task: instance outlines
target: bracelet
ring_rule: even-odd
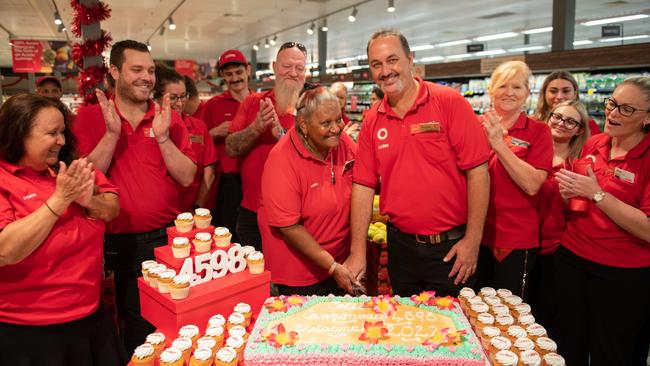
[[[336,268],[338,264],[335,260],[330,267],[328,271],[328,275],[332,275]]]
[[[165,139],[162,141],[158,141],[156,138],[157,143],[162,145],[163,144],[169,140],[169,135],[167,135]]]
[[[59,218],[62,216],[58,214],[49,206],[49,205],[46,200],[45,202],[44,200],[44,204],[49,210],[52,214]]]

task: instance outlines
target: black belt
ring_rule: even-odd
[[[410,238],[421,244],[439,244],[448,241],[460,239],[465,235],[466,225],[461,225],[454,227],[447,231],[435,234],[412,234],[404,232],[400,230],[391,223],[389,221],[388,226],[390,227],[402,235]]]
[[[114,239],[134,238],[132,239],[148,241],[151,239],[156,239],[161,236],[166,235],[168,226],[172,225],[168,225],[163,227],[146,232],[138,233],[122,233],[114,234],[108,233],[105,235],[109,238]]]

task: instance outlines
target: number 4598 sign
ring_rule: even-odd
[[[200,284],[225,276],[228,272],[233,273],[241,272],[245,269],[247,264],[240,246],[235,246],[230,248],[227,252],[223,250],[217,250],[211,253],[206,253],[198,255],[193,258],[187,258],[184,262],[180,270],[179,274],[183,274],[188,275],[191,280],[189,286],[194,286]],[[199,275],[203,272],[205,272],[203,276]]]

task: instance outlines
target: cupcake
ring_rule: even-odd
[[[227,347],[223,347],[216,353],[215,360],[215,366],[236,366],[238,358],[237,352],[233,348]]]
[[[500,298],[504,299],[507,297],[512,296],[512,292],[510,290],[506,289],[499,289],[495,292],[497,292],[497,296],[501,297]]]
[[[535,319],[533,315],[529,314],[522,314],[524,315],[520,315],[517,319],[518,323],[522,325],[523,326],[527,326],[532,324],[535,323]]]
[[[219,314],[215,314],[217,315],[213,315],[208,321],[208,327],[219,326],[225,326],[226,320],[223,315]]]
[[[506,332],[506,336],[513,342],[520,338],[525,337],[527,337],[527,333],[525,329],[519,326],[514,325],[509,327],[508,328]]]
[[[495,320],[492,314],[486,313],[480,313],[476,319],[475,324],[475,328],[478,332],[486,326],[488,326],[493,325]]]
[[[515,306],[513,310],[513,312],[516,316],[520,316],[526,314],[530,314],[532,310],[529,304],[525,303],[521,303],[521,304]]]
[[[525,350],[519,354],[519,359],[520,365],[527,366],[540,366],[541,364],[541,358],[539,354],[535,351],[533,350]]]
[[[224,330],[222,326],[216,325],[214,326],[208,327],[205,332],[205,337],[209,337],[215,340],[217,347],[221,347],[222,344],[224,339]]]
[[[188,238],[182,237],[175,237],[172,242],[172,253],[175,258],[187,258],[190,254],[191,246]]]
[[[230,241],[232,237],[232,235],[228,229],[229,228],[222,227],[218,227],[216,228],[215,228],[213,237],[216,247],[222,248],[226,248],[230,246]]]
[[[212,239],[211,234],[203,232],[199,232],[201,233],[196,233],[194,238],[193,241],[196,252],[200,253],[204,253],[209,252],[211,248]]]
[[[535,343],[537,351],[541,354],[544,355],[549,353],[553,353],[557,352],[557,346],[556,342],[551,339],[547,337],[538,337]]]
[[[193,353],[190,359],[189,366],[210,366],[213,364],[212,359],[213,361],[212,355],[213,353],[211,349],[207,348],[197,348]]]
[[[158,333],[152,333],[147,336],[145,340],[146,343],[151,344],[154,348],[155,356],[157,357],[161,354],[165,347],[165,335],[162,333],[156,332]]]
[[[200,338],[196,341],[196,348],[205,348],[209,349],[214,353],[217,349],[218,345],[216,341],[213,337],[209,336],[205,336]]]
[[[548,353],[543,356],[543,365],[546,366],[566,366],[566,364],[564,358],[556,353]]]
[[[512,343],[508,338],[501,336],[498,336],[491,338],[490,341],[488,348],[489,348],[490,354],[495,354],[500,351],[504,350],[508,350],[512,347]]]
[[[197,228],[204,229],[209,227],[211,223],[212,217],[209,210],[204,208],[197,208],[198,209],[195,209],[194,217],[193,215],[194,222]]]
[[[484,287],[480,289],[479,294],[484,297],[491,296],[496,296],[496,291],[494,288],[490,287]]]
[[[229,347],[235,350],[237,354],[239,359],[242,359],[243,351],[244,353],[245,342],[243,338],[234,336],[230,336],[226,339],[225,346]]]
[[[255,252],[256,250],[253,246],[247,245],[246,246],[242,246],[241,249],[242,252],[245,259],[248,255],[249,255]],[[234,243],[235,245],[239,245],[238,243]]]
[[[518,359],[517,355],[513,352],[508,350],[501,350],[494,355],[492,365],[495,366],[516,366],[518,363]]]
[[[246,303],[240,302],[234,306],[233,311],[234,313],[238,313],[243,314],[247,321],[250,321],[252,314],[251,306],[250,305]]]
[[[536,323],[534,323],[526,327],[527,332],[530,338],[534,341],[536,341],[539,337],[543,337],[547,336],[547,333],[544,327]]]
[[[234,326],[243,326],[244,328],[248,326],[249,324],[244,315],[236,312],[231,314],[228,318],[227,325],[226,323],[226,328],[229,329]]]
[[[148,269],[148,273],[149,283],[152,287],[157,288],[158,285],[157,285],[160,274],[166,270],[168,270],[166,266],[162,264],[157,264]]]
[[[246,257],[247,264],[249,269],[250,274],[260,274],[264,272],[264,267],[265,263],[264,260],[264,256],[261,252],[257,251],[250,254]]]
[[[199,328],[195,325],[189,324],[180,328],[178,332],[179,337],[183,338],[187,338],[191,339],[192,343],[192,344],[196,344],[196,342],[199,337]]]
[[[465,287],[460,290],[458,298],[461,308],[465,311],[469,306],[469,298],[476,296],[474,290],[468,287]]]
[[[173,279],[169,286],[170,294],[171,298],[175,300],[179,300],[187,298],[189,295],[190,285],[190,281],[189,276],[185,275],[176,275]]]
[[[181,337],[176,339],[172,342],[171,348],[176,349],[182,352],[182,358],[186,364],[189,360],[191,354],[192,348],[192,340],[189,338],[185,337]]]
[[[157,281],[158,289],[160,293],[170,293],[169,286],[173,279],[176,275],[176,272],[172,269],[166,269],[166,270],[160,273]]]
[[[173,348],[168,348],[163,351],[160,356],[160,366],[183,366],[184,364],[183,356],[182,352],[177,349]]]
[[[155,359],[155,352],[154,347],[150,344],[146,343],[139,346],[135,349],[131,359],[132,365],[141,366],[153,366]]]
[[[184,213],[179,214],[175,220],[175,226],[178,232],[184,233],[187,232],[191,231],[193,228],[194,223],[193,216],[191,213],[187,212],[182,212]]]
[[[228,331],[228,335],[231,336],[239,337],[243,338],[244,341],[248,341],[249,335],[244,327],[240,326],[232,326]]]
[[[483,299],[485,303],[486,303],[491,306],[502,303],[501,302],[501,301],[498,297],[494,296],[485,296]]]
[[[519,351],[520,353],[527,350],[534,350],[535,348],[535,343],[530,339],[526,337],[522,337],[515,340],[513,344],[515,349]]]
[[[492,338],[500,335],[501,333],[500,329],[496,327],[492,326],[485,326],[478,334],[480,335],[481,339],[480,339],[484,349],[489,349],[490,342]]]
[[[489,308],[487,304],[483,302],[479,302],[481,303],[473,303],[470,305],[469,312],[468,316],[472,318],[477,318],[478,314],[488,312]]]
[[[510,314],[510,309],[505,305],[501,303],[497,303],[492,306],[491,309],[492,314],[497,315],[503,315]]]
[[[505,332],[511,325],[514,325],[514,319],[511,315],[507,314],[500,314],[495,317],[495,323],[498,328]]]
[[[504,302],[509,306],[507,307],[513,308],[517,305],[521,304],[523,301],[521,297],[514,295],[512,295],[504,298]]]
[[[141,265],[141,270],[143,275],[143,279],[148,282],[149,281],[148,274],[149,269],[154,266],[158,264],[155,260],[145,260],[147,261],[143,261]]]

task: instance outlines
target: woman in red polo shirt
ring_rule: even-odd
[[[625,80],[614,91],[611,97],[605,100],[605,133],[590,138],[583,149],[582,157],[593,161],[593,169],[589,168],[586,176],[563,170],[556,174],[560,192],[564,198],[581,197],[589,200],[587,210],[583,212],[569,211],[567,226],[555,259],[556,272],[559,279],[555,299],[559,304],[557,322],[557,339],[560,352],[570,365],[599,365],[646,365],[650,335],[650,167],[650,77],[638,77]]]
[[[529,86],[530,70],[525,63],[518,61],[510,61],[499,65],[492,74],[488,90],[494,109],[485,113],[481,119],[492,150],[489,162],[490,184],[490,197],[477,271],[479,286],[491,286],[508,289],[525,299],[528,295],[530,276],[539,248],[539,191],[552,168],[553,149],[550,130],[545,124],[527,117],[523,110],[530,91]]]
[[[0,110],[0,365],[123,365],[117,346],[112,323],[100,303],[100,282],[102,278],[102,252],[105,223],[118,215],[119,207],[116,188],[85,159],[74,160],[74,140],[64,121],[65,108],[61,103],[31,94],[21,94],[8,99]]]
[[[540,90],[536,110],[532,117],[540,121],[547,121],[552,110],[556,105],[565,101],[579,101],[579,89],[578,84],[574,77],[567,71],[554,71],[546,77]],[[591,135],[601,133],[600,128],[593,119],[589,118],[588,125]]]
[[[551,173],[542,186],[540,192],[540,226],[541,246],[540,255],[537,260],[532,281],[531,302],[532,308],[537,321],[545,326],[550,335],[555,335],[552,319],[555,314],[558,304],[553,295],[555,291],[556,283],[554,264],[555,254],[566,226],[566,213],[567,207],[559,192],[558,183],[553,174]],[[574,159],[578,158],[585,143],[590,136],[589,129],[585,127],[589,119],[586,109],[581,102],[573,100],[559,103],[553,107],[546,121],[551,130],[553,141],[553,173],[557,172],[561,169],[571,169],[571,165]]]
[[[272,274],[272,282],[278,285],[280,294],[323,295],[339,292],[339,287],[350,293],[355,280],[343,262],[347,259],[350,251],[350,231],[349,224],[352,171],[356,146],[343,131],[343,124],[337,97],[324,87],[317,86],[304,92],[298,102],[296,124],[277,144],[270,153],[262,175],[262,197],[258,216],[266,262]]]

